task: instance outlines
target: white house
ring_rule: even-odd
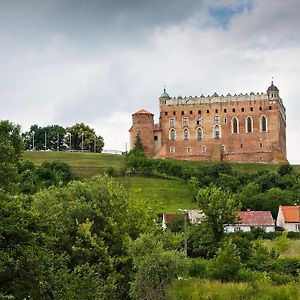
[[[248,211],[243,211],[239,212],[238,219],[240,220],[235,224],[224,225],[224,231],[229,233],[233,232],[242,231],[248,232],[252,230],[250,229],[257,228],[261,228],[265,230],[267,232],[271,232],[275,231],[275,223],[273,219],[272,215],[270,211],[256,211],[246,210]]]
[[[299,218],[300,214],[300,206],[284,206],[280,205],[279,208],[277,218],[277,226],[281,227],[288,231],[290,231],[299,232],[300,230]]]

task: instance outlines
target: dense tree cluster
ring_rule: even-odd
[[[104,144],[103,138],[99,135],[96,134],[95,130],[91,128],[83,123],[78,123],[74,125],[66,128],[58,125],[54,125],[43,127],[36,125],[32,125],[29,131],[24,133],[22,136],[24,141],[25,149],[28,150],[49,150],[56,151],[69,150],[78,151],[101,152],[103,148]]]

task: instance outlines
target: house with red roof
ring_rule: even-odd
[[[255,228],[261,228],[267,232],[271,232],[275,231],[275,222],[270,211],[256,211],[246,210],[248,211],[243,211],[239,212],[238,217],[238,222],[235,224],[229,224],[224,226],[224,231],[229,233],[232,232],[243,231],[248,232]]]
[[[286,230],[289,231],[299,232],[300,230],[300,219],[299,221],[300,213],[300,206],[284,206],[280,205],[279,208],[277,218],[277,226],[281,227]]]

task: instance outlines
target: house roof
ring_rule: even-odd
[[[257,226],[261,226],[274,225],[274,221],[272,215],[270,211],[242,211],[240,212],[239,213],[240,225]]]
[[[165,213],[164,215],[163,213],[164,220],[166,224],[170,224],[171,223],[175,220],[184,220],[184,215],[182,214],[173,214]]]
[[[134,115],[153,115],[153,114],[149,112],[144,109],[142,109],[133,114]]]
[[[279,209],[282,213],[284,221],[287,223],[297,223],[299,222],[300,206],[280,206]]]

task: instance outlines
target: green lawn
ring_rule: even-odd
[[[69,152],[61,152],[29,151],[25,151],[23,157],[25,159],[33,161],[37,165],[41,165],[45,161],[49,162],[52,161],[62,161],[70,165],[75,175],[84,178],[93,176],[97,174],[104,174],[109,167],[113,167],[118,173],[124,165],[125,161],[125,156],[119,155],[107,154],[91,153]]]
[[[142,201],[147,205],[155,210],[160,213],[178,213],[178,208],[185,209],[196,209],[198,208],[197,204],[194,200],[185,182],[177,180],[161,179],[157,178],[141,177],[123,177],[118,179],[124,186],[134,197],[140,201]]]

